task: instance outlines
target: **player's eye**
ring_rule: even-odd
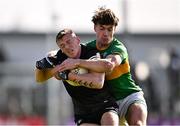
[[[112,28],[111,28],[107,30],[110,32],[112,32]]]
[[[100,30],[104,30],[104,28],[102,27],[100,27]]]
[[[71,41],[69,40],[65,43],[67,44],[71,44]]]

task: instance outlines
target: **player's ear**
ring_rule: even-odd
[[[96,25],[94,25],[94,30],[96,33]]]
[[[80,43],[80,38],[77,36],[76,38],[78,42],[79,45]]]
[[[116,26],[114,26],[114,33],[116,30]]]

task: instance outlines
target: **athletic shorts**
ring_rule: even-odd
[[[113,112],[117,114],[118,110],[117,106],[113,106],[115,107],[107,107],[103,109],[102,109],[99,111],[92,113],[90,113],[82,115],[75,115],[75,122],[77,125],[78,126],[81,124],[86,123],[96,124],[100,125],[102,115],[107,112]],[[88,113],[88,110],[87,111]]]
[[[117,103],[119,107],[118,114],[120,118],[125,118],[125,116],[130,105],[134,103],[138,103],[143,104],[147,109],[147,105],[146,102],[144,98],[144,94],[141,90],[140,92],[133,93],[125,98],[118,101],[117,102]]]

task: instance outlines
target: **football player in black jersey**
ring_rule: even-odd
[[[78,72],[73,72],[73,70],[64,71],[60,73],[58,71],[58,65],[68,58],[88,59],[97,55],[97,50],[87,49],[86,46],[82,45],[79,38],[72,30],[68,29],[63,29],[57,34],[56,39],[57,44],[60,49],[52,57],[52,55],[36,62],[36,68],[37,68],[35,72],[36,76],[36,82],[43,82],[50,78],[54,76],[58,79],[62,80],[67,91],[70,96],[71,96],[74,108],[74,113],[75,123],[78,125],[114,125],[119,125],[119,118],[117,112],[118,105],[115,103],[115,99],[111,96],[107,88],[106,82],[104,84],[104,79],[105,73],[98,73],[88,70],[88,72],[84,74],[78,74]],[[73,82],[75,83],[70,83],[69,81]]]

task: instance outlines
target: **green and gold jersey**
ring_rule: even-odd
[[[124,98],[132,93],[142,90],[139,86],[135,84],[134,80],[132,78],[130,71],[130,67],[128,59],[128,53],[126,48],[123,44],[123,43],[118,40],[115,37],[112,42],[108,48],[104,50],[99,50],[100,54],[101,54],[102,58],[106,58],[109,55],[114,54],[118,54],[121,56],[122,62],[119,66],[115,67],[111,74],[106,75],[106,80],[110,89],[111,93],[113,94],[117,101]],[[87,43],[85,44],[89,47],[87,48],[96,48],[96,40],[94,40]]]

